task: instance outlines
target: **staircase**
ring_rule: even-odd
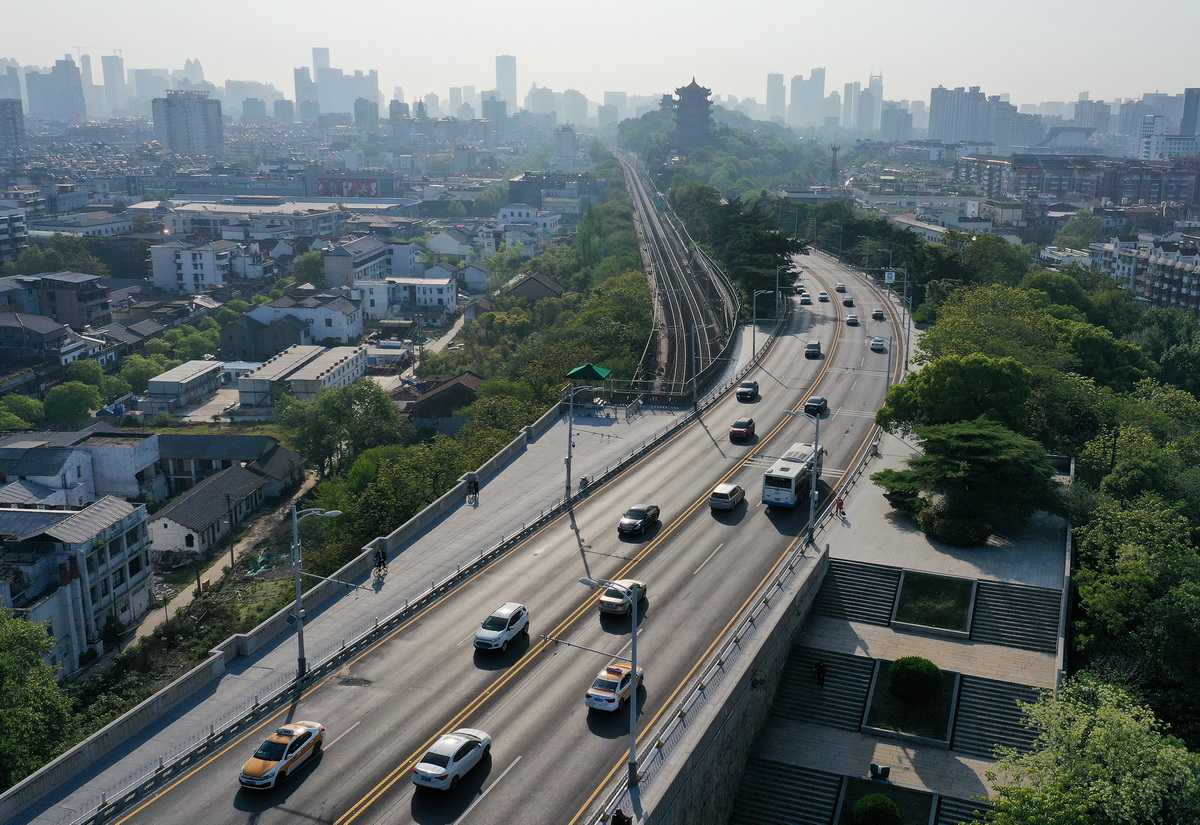
[[[1020,648],[1054,654],[1057,648],[1062,591],[1047,588],[990,581],[978,581],[970,638],[975,641]]]
[[[987,759],[994,758],[994,747],[999,744],[1025,751],[1031,750],[1037,734],[1025,726],[1025,719],[1016,702],[1032,702],[1040,697],[1039,691],[1029,686],[965,675],[961,678],[959,696],[951,745],[952,750]]]
[[[782,676],[772,712],[791,721],[819,724],[851,731],[859,731],[865,709],[874,663],[873,659],[795,645],[791,651]],[[817,685],[814,669],[818,662],[824,662],[826,671],[823,686]]]
[[[885,626],[889,625],[900,579],[900,568],[831,559],[828,571],[814,604],[813,614]]]
[[[834,774],[752,757],[747,764],[728,825],[828,825],[832,823],[841,787],[842,778]]]
[[[985,802],[976,802],[946,797],[940,797],[938,804],[937,813],[934,825],[961,825],[961,823],[971,823],[982,819],[974,813],[978,811],[982,816],[983,821],[988,821],[988,814],[991,810],[991,806]]]

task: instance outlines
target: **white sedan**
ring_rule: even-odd
[[[461,728],[438,738],[414,768],[412,772],[412,780],[415,785],[440,790],[452,790],[457,787],[461,778],[471,770],[489,753],[493,738],[487,733],[479,729]]]

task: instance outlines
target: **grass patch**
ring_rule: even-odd
[[[930,818],[933,801],[933,795],[929,793],[900,787],[884,782],[874,782],[864,779],[852,778],[847,781],[839,825],[854,825],[851,818],[854,805],[862,797],[872,794],[884,794],[899,806],[903,825],[927,825]]]
[[[900,622],[965,632],[967,628],[973,583],[968,580],[949,578],[930,574],[905,572],[895,619]]]
[[[887,686],[887,675],[891,662],[881,661],[874,687],[871,706],[866,721],[867,726],[943,741],[947,739],[955,674],[948,671],[942,671],[942,690],[936,700],[924,705],[916,705],[893,697]]]

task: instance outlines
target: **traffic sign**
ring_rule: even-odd
[[[889,283],[893,283],[896,278],[896,273],[893,271],[885,271],[885,282]]]

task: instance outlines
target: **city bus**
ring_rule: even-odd
[[[808,443],[796,442],[788,449],[783,456],[775,459],[764,475],[762,502],[767,506],[794,507],[806,497],[812,488],[813,480],[812,468],[815,461],[815,474],[818,479],[822,468],[822,455],[818,454],[815,445]]]

